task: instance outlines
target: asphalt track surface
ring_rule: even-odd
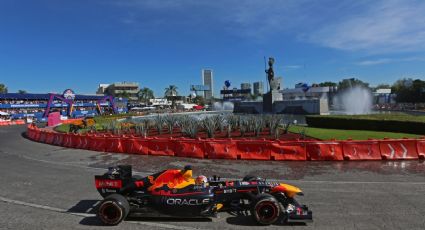
[[[24,126],[0,127],[0,229],[178,229],[300,229],[425,229],[425,163],[420,161],[324,162],[282,162],[211,160],[103,153],[90,151],[70,149],[33,142],[23,137]],[[309,224],[277,225],[266,227],[256,226],[249,216],[234,216],[221,212],[218,218],[200,220],[186,219],[128,219],[116,227],[104,227],[94,216],[95,206],[101,198],[94,186],[94,175],[103,173],[108,166],[132,163],[138,175],[146,175],[167,168],[180,168],[187,164],[194,166],[194,174],[204,174],[209,176],[215,174],[230,178],[242,177],[247,174],[254,174],[264,177],[280,180],[301,187],[306,195],[298,199],[313,210],[314,222]]]

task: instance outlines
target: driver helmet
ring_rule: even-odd
[[[206,185],[204,184],[208,183],[208,181],[207,177],[203,175],[199,175],[196,179],[195,181],[196,185]]]

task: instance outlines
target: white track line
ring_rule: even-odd
[[[68,212],[68,211],[64,209],[58,208],[42,205],[31,203],[16,200],[10,199],[0,196],[0,201],[11,204],[19,205],[29,207],[45,210],[50,211],[77,216],[84,217],[94,217],[97,215],[93,214],[83,213]],[[197,230],[200,228],[195,228],[182,226],[178,226],[169,224],[157,223],[145,222],[129,221],[125,221],[125,223],[139,224],[141,225],[153,227],[169,229],[182,230]]]

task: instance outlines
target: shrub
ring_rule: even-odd
[[[392,116],[388,115],[363,115],[357,116],[353,115],[343,116],[345,115],[311,116],[306,116],[306,121],[309,127],[313,127],[324,128],[339,129],[362,130],[384,131],[391,132],[396,132],[416,134],[425,134],[425,121],[422,121],[423,117],[417,117],[409,115],[396,115]]]

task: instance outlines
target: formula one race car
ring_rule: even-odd
[[[303,195],[300,189],[290,185],[268,181],[252,176],[246,176],[243,180],[223,181],[217,176],[207,179],[204,175],[193,179],[191,166],[187,166],[182,170],[170,169],[145,177],[132,176],[131,165],[111,167],[107,173],[95,176],[95,183],[98,191],[105,199],[98,205],[97,216],[106,225],[117,225],[129,215],[143,217],[187,217],[194,218],[217,217],[217,212],[244,213],[249,212],[256,222],[261,225],[268,225],[280,222],[312,222],[312,213],[305,205],[301,205],[293,198],[297,195]]]

